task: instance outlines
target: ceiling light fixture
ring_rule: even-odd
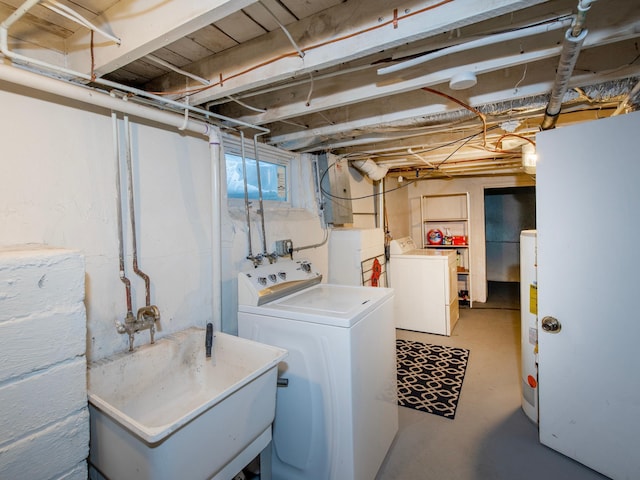
[[[522,163],[525,174],[526,173],[534,175],[536,172],[537,157],[535,145],[528,142],[522,146]]]
[[[477,78],[474,73],[469,71],[465,71],[457,74],[452,77],[449,83],[449,87],[454,90],[461,90],[471,88],[477,84]]]

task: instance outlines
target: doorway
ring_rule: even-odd
[[[519,308],[520,256],[520,231],[536,228],[535,186],[524,187],[486,188],[484,192],[485,220],[486,267],[487,277],[487,303],[491,302],[506,308]]]

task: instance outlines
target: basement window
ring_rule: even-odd
[[[245,141],[245,164],[243,169],[242,152],[240,146],[241,139],[225,134],[224,143],[227,195],[229,199],[245,199],[244,174],[246,170],[247,193],[250,200],[259,200],[258,175],[256,164],[256,156],[253,141]],[[263,144],[258,144],[258,151],[260,174],[260,182],[263,200],[284,203],[290,202],[290,177],[289,172],[292,158],[288,158],[287,153]]]

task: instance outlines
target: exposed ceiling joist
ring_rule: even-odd
[[[267,84],[286,80],[353,61],[368,55],[476,22],[494,15],[503,14],[544,1],[494,0],[491,5],[471,0],[443,0],[439,2],[414,1],[407,3],[402,11],[390,7],[387,0],[352,0],[286,27],[305,55],[302,59],[282,32],[276,31],[223,52],[214,58],[206,59],[193,65],[197,74],[217,83],[215,87],[192,95],[192,102],[203,103],[244,91],[259,88]],[[170,90],[184,87],[184,82],[171,75],[167,75],[158,82],[153,82],[149,88]],[[398,27],[394,29],[394,11]]]
[[[260,140],[285,149],[300,152],[326,152],[383,163],[397,172],[417,169],[429,177],[518,172],[519,143],[531,140],[539,129],[559,69],[560,45],[579,9],[586,12],[584,27],[588,32],[574,68],[561,81],[570,88],[563,96],[558,128],[573,122],[588,121],[640,108],[640,3],[636,0],[493,0],[487,3],[470,0],[204,0],[197,2],[138,0],[64,0],[27,0],[32,6],[20,21],[10,26],[5,60],[86,84],[93,54],[97,78],[87,86],[124,90],[132,101],[156,104],[159,108],[183,111],[182,106],[195,109],[191,115],[243,123],[246,132],[269,130]],[[73,9],[99,28],[122,39],[119,48],[95,32],[93,53],[87,25],[79,26],[50,8]],[[478,82],[463,91],[451,88],[450,78],[464,72],[474,73]],[[25,0],[0,0],[0,21],[9,17]],[[505,134],[522,136],[507,140]],[[450,95],[445,99],[434,91]]]
[[[85,29],[80,30],[68,39],[68,67],[72,70],[89,74],[91,70],[93,52],[94,72],[98,75],[104,75],[147,55],[256,2],[258,0],[199,0],[195,2],[186,2],[147,0],[137,0],[133,2],[118,2],[100,15],[96,22],[101,21],[101,26],[122,40],[120,46],[96,36],[92,50],[90,33]]]

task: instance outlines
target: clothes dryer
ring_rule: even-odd
[[[390,285],[395,291],[394,318],[396,328],[450,336],[459,318],[459,309],[457,293],[456,256],[455,251],[442,249],[418,249],[411,237],[404,237],[390,242],[390,260],[389,265]]]

